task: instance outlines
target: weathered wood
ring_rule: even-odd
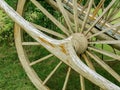
[[[62,63],[62,62],[61,60],[58,64],[47,77],[43,82],[42,85],[46,85],[44,84],[47,83],[47,82],[52,76],[60,66]]]
[[[87,31],[85,34],[88,34],[99,21],[106,13],[110,8],[111,6],[112,8],[112,6],[115,2],[117,0],[112,0],[110,4],[108,6],[103,12],[94,22],[91,26]]]
[[[57,20],[44,8],[43,8],[41,4],[40,4],[35,0],[31,0],[31,2],[41,10],[53,23],[57,26],[67,35],[69,35],[69,33],[67,29],[68,28],[66,28]]]
[[[86,13],[85,18],[82,25],[81,30],[82,33],[84,29],[86,24],[87,24],[87,21],[90,14],[91,9],[93,2],[93,0],[91,0],[88,6],[87,12]]]
[[[90,57],[91,57],[101,66],[108,72],[117,80],[120,82],[120,75],[119,75],[109,66],[105,63],[103,62],[105,61],[103,61],[98,57],[95,55],[94,55],[88,51],[86,51]]]
[[[73,0],[73,10],[74,18],[75,30],[76,34],[77,33],[79,28],[79,25],[78,18],[79,20],[78,15],[78,8],[77,10],[78,7],[77,0]]]
[[[62,62],[63,62],[69,66],[78,73],[85,77],[85,78],[89,80],[100,87],[106,90],[120,90],[120,87],[119,87],[106,79],[97,73],[93,70],[89,68],[84,64],[76,54],[76,53],[71,43],[72,36],[68,37],[67,39],[61,40],[57,40],[50,37],[46,35],[37,29],[28,22],[17,13],[10,7],[6,4],[4,0],[0,0],[0,6],[15,22],[19,25],[32,37],[37,41],[44,47],[54,55],[60,59],[61,60],[57,67],[54,69],[45,81],[44,83],[44,85],[47,81],[56,70]],[[41,90],[49,90],[47,86],[42,85],[42,81],[41,80],[36,74],[33,69],[32,70],[29,64],[31,64],[30,63],[25,55],[26,55],[22,47],[20,31],[20,27],[16,27],[15,31],[15,35],[16,39],[15,40],[17,46],[18,44],[17,48],[19,56],[20,59],[23,66],[27,73],[27,74],[36,87]],[[19,0],[19,4],[21,1],[22,0]]]
[[[120,56],[113,53],[107,52],[109,51],[104,51],[104,50],[91,47],[88,47],[89,50],[93,50],[94,51],[102,54],[110,57],[116,59],[120,61]]]
[[[106,40],[102,41],[89,42],[89,44],[120,44],[120,40],[112,40],[106,41],[108,40],[104,41]]]
[[[85,90],[85,81],[84,77],[80,75],[80,78],[81,90]]]
[[[30,63],[30,66],[34,65],[43,61],[53,56],[53,54],[50,54],[46,56],[34,61]]]
[[[67,85],[69,78],[71,70],[71,68],[69,66],[67,73],[63,86],[62,90],[66,90]]]
[[[46,32],[47,33],[58,37],[64,39],[66,36],[56,32],[53,30],[51,30],[47,28],[41,26],[33,23],[31,23],[31,24],[41,31]]]
[[[69,29],[68,29],[71,34],[73,33],[71,26],[71,22],[69,18],[67,12],[66,14],[65,8],[64,8],[62,3],[61,0],[56,0],[58,6],[64,18]]]
[[[96,36],[97,39],[102,40],[114,40],[116,39],[104,33],[99,34],[101,35]],[[46,2],[48,2],[51,6],[57,10],[59,10],[58,6],[56,4],[53,0],[46,0]],[[92,34],[93,34],[101,32],[96,28],[94,28],[91,30]],[[110,45],[113,47],[119,50],[120,50],[120,44],[113,44],[115,45]],[[73,16],[70,12],[67,12],[71,20],[74,21]],[[83,12],[79,6],[78,11],[78,12],[82,12],[81,11],[86,14],[86,12]],[[80,19],[79,19],[78,23],[79,21],[79,25],[81,25],[83,21]],[[107,23],[104,25],[109,28],[112,27]],[[85,30],[88,30],[86,29],[90,27],[90,26],[88,23],[85,28]],[[72,3],[70,2],[66,5],[69,5],[72,9]],[[63,0],[65,4],[67,1],[67,0]],[[89,17],[92,17],[90,14]],[[100,22],[103,23],[103,21]]]

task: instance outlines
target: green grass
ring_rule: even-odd
[[[16,54],[15,46],[10,47],[12,46],[1,45],[0,48],[0,90],[36,90],[35,88],[26,75],[18,59],[17,52]]]
[[[15,46],[13,46],[1,45],[0,48],[0,90],[37,90],[33,85],[28,78],[21,65],[18,59],[17,52],[16,54]],[[61,90],[63,85],[67,70],[68,67],[64,64],[62,64],[55,74],[52,77],[47,83],[47,85],[51,88],[53,88],[52,90],[56,90],[55,87],[58,90]],[[56,57],[52,57],[46,61],[46,60],[41,63],[37,64],[33,67],[37,72],[42,80],[44,80],[51,71],[59,62],[59,60],[56,60]],[[78,90],[80,89],[79,85],[80,85],[79,79],[79,75],[74,71],[72,71],[70,75],[70,78],[68,84],[67,90]],[[110,75],[103,69],[98,65],[94,62],[93,62],[96,67],[97,72],[98,72],[105,77],[112,81],[116,84],[119,85],[119,82],[118,82]],[[41,52],[36,48],[35,47],[31,48],[27,47],[28,51],[26,51],[30,54],[31,61],[32,60],[33,60],[35,56],[37,58],[41,57],[41,56],[31,53],[33,51],[34,53],[37,49],[38,51],[36,52]],[[97,86],[94,86],[94,84],[92,84],[87,80],[85,80],[86,84],[87,85],[86,90],[99,90]],[[112,67],[114,67],[114,68],[120,75],[120,67],[119,63],[114,63],[109,65]],[[41,48],[43,52],[38,54],[45,54],[46,51],[42,48]],[[28,50],[32,49],[32,51],[30,51]],[[106,46],[105,47],[108,49]]]
[[[15,46],[1,45],[0,48],[0,90],[37,90],[34,86],[30,81],[21,65],[18,58],[17,53],[15,49]],[[58,89],[57,90],[61,90],[62,87],[64,82],[64,79],[66,75],[67,69],[68,67],[66,65],[62,64],[57,72],[52,77],[47,83],[47,85],[51,88],[56,88]],[[37,72],[42,80],[44,80],[50,72],[56,65],[58,62],[59,61],[55,59],[57,58],[55,57],[53,57],[49,60],[45,61],[33,67]],[[70,73],[70,78],[68,83],[68,87],[67,90],[80,90],[79,84],[80,85],[79,79],[79,75],[74,71],[72,71],[71,75]],[[33,60],[39,59],[39,58],[44,55],[42,54],[46,55],[46,52],[43,52],[46,50],[42,49],[38,50],[37,48],[31,48],[27,47],[28,52],[29,56],[30,59]],[[103,69],[97,64],[93,61],[93,62],[96,67],[97,72],[98,72],[105,77],[112,81],[116,84],[120,86],[120,83],[115,81],[115,79],[110,75]],[[98,90],[98,87],[93,84],[92,84],[87,80],[85,80],[85,81],[87,85],[86,90]],[[119,63],[115,63],[109,65],[112,67],[114,67],[114,68],[120,75],[120,62]],[[107,50],[112,50],[107,46],[103,47]],[[1,16],[3,13],[4,12],[0,11],[0,17],[2,18],[4,16]],[[8,26],[10,25],[4,24],[6,25],[6,30],[8,30]],[[110,59],[112,58],[106,57],[103,58],[106,59]],[[97,53],[96,54],[100,56],[101,58],[101,54]],[[30,48],[33,50],[31,51],[29,51]],[[56,60],[57,61],[55,63],[54,60]],[[1,31],[1,35],[3,35]],[[98,46],[96,47],[100,47],[102,46]],[[52,90],[56,90],[56,89],[52,89]],[[39,19],[36,20],[40,21]],[[2,37],[2,36],[0,37],[1,39]],[[37,53],[32,53],[35,52]],[[6,36],[6,33],[5,34]],[[8,36],[7,37],[8,39]]]

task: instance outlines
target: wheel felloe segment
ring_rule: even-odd
[[[71,37],[71,43],[75,50],[78,56],[81,56],[85,61],[91,69],[95,70],[93,65],[91,61],[88,56],[89,55],[91,56],[95,59],[97,58],[95,57],[90,53],[89,52],[90,42],[92,42],[95,40],[91,41],[91,39],[88,39],[87,35],[86,34],[84,35],[83,33],[85,28],[86,28],[87,19],[91,18],[91,16],[89,16],[89,12],[91,11],[87,11],[85,12],[84,10],[84,14],[86,14],[85,19],[82,24],[82,31],[79,31],[78,28],[78,21],[74,21],[76,26],[75,29],[75,31],[72,31],[71,24],[70,26],[71,23],[68,17],[67,19],[66,17],[65,21],[69,30],[68,31],[62,31],[65,33],[64,37],[62,37],[64,36],[59,34],[59,36],[63,38],[67,37],[65,35],[67,35],[69,37]],[[45,85],[55,72],[60,66],[62,63],[62,59],[59,64],[58,62],[58,64],[48,76],[47,77],[43,82],[40,78],[40,81],[39,78],[36,74],[36,72],[31,71],[28,73],[28,77],[29,76],[31,80],[38,89],[42,89],[41,88],[44,90],[45,89],[47,90],[48,89]],[[81,64],[77,64],[77,63],[81,63],[78,61],[80,60],[76,60],[72,62],[73,61],[67,60],[69,61],[65,62],[68,66],[70,66],[68,70],[67,74],[65,78],[65,81],[63,86],[63,90],[65,90],[67,86],[67,82],[68,83],[71,71],[71,69],[73,69],[80,74],[81,73],[83,73],[80,69],[82,67],[78,68],[80,65]],[[86,87],[85,85],[84,74],[81,75],[83,76],[80,75],[80,79],[81,89],[83,90],[87,89],[84,87]],[[62,49],[60,50],[66,54],[68,54],[66,49],[67,47],[65,49],[65,45],[60,45],[60,47],[58,48]],[[54,56],[50,54],[50,55],[44,57],[37,61],[36,61],[32,63],[37,63],[42,61],[49,57]],[[64,8],[60,8],[60,13],[61,11],[64,17],[64,18],[68,15],[64,13],[63,12],[67,11],[62,9]],[[55,23],[57,22],[60,25],[58,25],[60,29],[62,29],[66,30],[64,29],[68,30],[67,29],[55,20],[54,24]],[[34,2],[37,7],[40,8],[39,3],[36,2],[36,0],[32,0],[30,1]],[[103,87],[105,86],[101,84],[103,83],[98,83],[100,84],[95,84],[101,87],[102,88],[106,89],[108,87]],[[47,12],[43,10],[42,12],[43,12],[46,16],[47,14],[50,19],[52,19],[51,15],[48,15]],[[60,4],[61,2],[57,2],[57,3],[51,0],[50,2],[57,4],[58,3],[60,7],[61,6]],[[113,71],[111,70],[113,76],[116,74],[118,77],[117,79],[119,79],[119,76]],[[74,11],[73,14],[76,14],[77,12],[76,7],[74,7]],[[74,15],[74,19],[77,20],[76,16],[78,15]],[[48,30],[50,29],[41,28],[40,26],[40,29]],[[54,46],[54,45],[49,43],[53,48]],[[107,67],[103,65],[105,64],[103,62],[103,64],[102,67]],[[43,39],[41,40],[46,42],[46,40]],[[75,6],[76,5],[75,2],[73,2]],[[36,78],[36,81],[34,81],[34,78]],[[92,5],[88,4],[89,7]],[[119,88],[115,86],[115,88],[116,88],[118,89]],[[30,67],[27,67],[31,69],[31,65]],[[96,79],[95,82],[98,82]],[[73,55],[71,52],[71,56]],[[88,79],[92,81],[92,80],[88,78]],[[113,84],[112,89],[114,86]],[[85,8],[84,6],[83,10]],[[56,36],[58,36],[57,33]],[[22,40],[21,43],[23,43]],[[85,77],[89,77],[87,76],[85,76]],[[69,1],[68,4],[70,3]],[[29,64],[32,65],[34,64]],[[27,69],[26,72],[28,71]],[[91,79],[91,74],[90,77]],[[88,10],[90,10],[89,8]],[[94,18],[93,16],[92,18]],[[87,55],[85,54],[89,54]],[[75,57],[74,59],[76,59]],[[30,63],[29,61],[28,63]],[[76,64],[75,62],[77,62]],[[75,63],[74,65],[73,63],[74,63]],[[24,64],[23,66],[25,66]],[[110,67],[109,69],[111,69]],[[106,70],[108,70],[107,68]],[[31,76],[32,74],[32,78]],[[92,4],[92,1],[91,2]],[[73,33],[74,32],[76,33]],[[34,46],[34,43],[33,44]],[[18,51],[19,53],[19,50]],[[64,63],[64,60],[63,61]],[[75,65],[77,66],[74,66]],[[26,70],[26,67],[25,68]],[[109,88],[109,85],[108,86]]]
[[[80,77],[79,89],[83,90],[87,89],[88,90],[87,85],[85,81],[85,77],[86,78],[92,82],[89,83],[94,83],[95,85],[94,86],[98,85],[100,89],[111,90],[109,89],[116,90],[120,90],[119,86],[120,78],[119,74],[115,71],[106,63],[105,64],[106,60],[107,62],[106,57],[114,60],[120,60],[120,54],[118,54],[118,52],[114,47],[110,47],[112,49],[110,50],[106,50],[106,43],[109,47],[111,45],[108,44],[117,44],[119,43],[119,39],[113,38],[110,35],[106,32],[108,37],[112,38],[107,41],[109,39],[102,39],[106,41],[101,41],[101,39],[96,37],[98,36],[96,35],[103,35],[105,31],[113,29],[114,31],[115,29],[114,35],[119,35],[118,32],[117,27],[118,29],[119,24],[112,26],[110,22],[111,21],[113,21],[118,18],[114,17],[115,15],[111,14],[113,7],[116,13],[119,9],[113,6],[119,6],[118,2],[114,0],[112,0],[110,4],[108,6],[104,6],[104,4],[105,0],[101,0],[97,5],[94,1],[95,0],[89,0],[85,3],[81,2],[83,0],[80,0],[79,5],[77,1],[78,0],[60,0],[62,1],[56,0],[47,0],[47,2],[49,2],[56,8],[60,11],[62,15],[62,19],[60,22],[51,14],[36,0],[30,0],[36,7],[40,9],[41,12],[45,15],[60,29],[61,29],[61,32],[56,32],[45,27],[39,26],[35,24],[33,24],[36,28],[30,25],[28,22],[26,26],[29,26],[29,28],[24,25],[19,22],[19,20],[24,21],[23,19],[12,19],[15,20],[24,28],[26,32],[29,31],[34,31],[32,32],[34,33],[30,32],[30,35],[39,42],[32,41],[34,40],[29,41],[25,41],[24,39],[26,34],[24,36],[24,32],[21,29],[16,23],[15,28],[15,39],[16,45],[20,60],[27,74],[33,83],[38,89],[43,90],[49,90],[47,86],[50,86],[46,84],[50,79],[54,79],[54,77],[52,77],[62,64],[64,63],[68,66],[68,70],[66,73],[66,77],[64,78],[64,82],[62,90],[68,89],[67,88],[67,83],[69,83],[69,79],[71,74],[71,70],[73,70],[77,72],[77,73]],[[54,54],[57,58],[61,59],[60,60],[50,73],[43,79],[39,77],[40,72],[35,70],[33,67],[38,65],[43,62],[52,58],[56,60],[56,58],[54,58]],[[41,50],[43,54],[43,50],[44,46],[48,51],[47,52],[48,55],[45,54],[44,56],[40,55],[40,57],[35,60],[31,60],[28,56],[31,52],[28,54],[26,49],[25,47],[29,46],[33,46],[35,47],[39,45],[41,44]],[[119,83],[116,85],[109,81],[98,73],[94,71],[97,67],[93,63],[98,64],[110,74],[112,78],[117,79],[115,80]],[[18,11],[20,15],[22,15],[24,8],[25,0],[18,0],[18,7],[17,11]],[[99,31],[95,34],[93,33],[92,29],[96,29]],[[65,39],[63,40],[56,40],[54,36],[60,38]],[[0,6],[4,2],[4,0],[0,0]],[[49,63],[48,70],[50,66],[51,65],[51,67],[53,63]],[[40,32],[36,29],[37,27],[41,30]],[[6,11],[9,15],[12,14]],[[44,32],[48,34],[46,35],[45,36]],[[48,35],[52,36],[52,38],[48,36],[47,35]],[[66,26],[63,25],[64,22]],[[78,29],[81,28],[81,31]],[[55,88],[55,90],[59,89]],[[66,39],[64,38],[69,37]],[[85,63],[81,62],[84,61]],[[32,52],[33,53],[37,51]]]

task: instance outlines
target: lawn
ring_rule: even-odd
[[[2,44],[1,42],[0,47],[0,90],[37,90],[34,86],[30,81],[21,65],[19,60],[17,54],[14,44],[10,45]],[[41,79],[45,79],[50,72],[56,65],[58,63],[57,59],[55,57],[51,58],[51,59],[36,65],[32,67],[38,70],[37,71],[40,75]],[[64,63],[56,73],[57,74],[53,75],[53,78],[46,84],[52,88],[59,88],[59,90],[61,90],[67,70],[67,68]],[[70,80],[68,84],[68,89],[66,90],[79,90],[80,86],[79,88],[80,81],[79,83],[79,75],[74,71],[72,71],[70,76]],[[98,72],[105,77],[112,81],[116,84],[120,86],[118,81],[117,83],[114,78],[104,70],[97,64],[94,61],[93,63],[95,64],[97,72]],[[35,50],[35,47],[31,48],[27,47],[29,50],[30,48],[33,50],[29,51],[28,49],[29,58],[33,59],[31,60],[36,60],[36,57],[39,58],[39,56],[43,56],[41,55],[35,55],[37,54],[33,52],[36,52],[40,54],[41,52],[36,48]],[[86,84],[86,90],[94,90],[98,89],[98,87],[93,85],[89,81],[85,80]],[[108,64],[112,67],[120,74],[120,62],[118,63]],[[0,35],[3,35],[3,36],[0,36],[1,39],[4,36],[0,31],[1,34]],[[103,47],[110,50],[108,46],[106,47],[107,46]],[[102,57],[102,55],[98,53],[95,54],[100,55],[98,56]],[[1,12],[0,10],[0,15],[3,14],[2,10]],[[108,57],[104,57],[104,59],[109,59]],[[9,26],[10,23],[7,24],[9,25],[4,24],[7,26]],[[43,55],[43,53],[44,50],[41,50]],[[54,60],[57,61],[57,62],[52,61]],[[99,47],[101,48],[101,46],[96,46]],[[6,26],[6,30],[8,30],[7,28]],[[11,22],[11,21],[12,20],[8,21]],[[13,26],[11,25],[10,25],[11,27]],[[71,86],[74,85],[74,87]],[[56,89],[51,89],[54,90]],[[7,36],[6,38],[8,38]],[[9,36],[9,33],[8,34]],[[62,72],[59,72],[60,71]]]
[[[6,45],[1,45],[0,48],[0,90],[37,90],[30,81],[24,71],[24,70],[21,65],[18,58],[16,50],[14,45],[10,46]],[[61,90],[67,70],[66,64],[65,66],[64,64],[60,66],[60,67],[47,84],[49,86],[52,88],[60,88],[57,90]],[[43,62],[39,64],[32,68],[36,68],[38,73],[41,78],[41,79],[45,79],[45,78],[56,65],[56,58],[54,57],[49,60]],[[79,82],[79,76],[76,72],[72,71],[70,75],[70,80],[68,84],[68,89],[66,90],[79,90],[79,87],[78,87],[80,83]],[[111,80],[118,85],[120,84],[110,75],[98,65],[94,62],[94,64],[96,67],[97,72],[104,76],[110,80]],[[86,80],[85,79],[87,88],[86,90],[98,90],[98,87],[95,86],[88,81]],[[112,64],[110,63],[111,68],[113,66],[116,71],[120,74],[120,68],[119,63],[114,63]],[[32,58],[36,56],[35,54],[31,53],[30,56],[30,58]],[[34,48],[32,51],[33,51],[36,49]],[[57,89],[53,89],[51,90],[55,90]],[[71,86],[74,85],[74,87]],[[58,61],[57,62],[58,64]],[[42,73],[39,73],[40,72]]]
[[[15,46],[0,45],[0,90],[36,90],[35,88],[26,75],[18,59],[18,57],[16,51]]]

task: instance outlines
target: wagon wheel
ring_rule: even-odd
[[[7,11],[11,11],[10,7],[4,7],[5,1],[1,0],[0,3],[4,4],[1,6],[12,19],[16,21],[19,25],[15,24],[15,40],[16,46],[20,60],[26,72],[30,79],[36,87],[41,90],[47,90],[51,89],[56,90],[62,89],[63,90],[67,89],[70,90],[77,90],[81,88],[81,90],[90,90],[89,84],[95,90],[99,89],[112,90],[120,90],[119,85],[120,87],[120,81],[119,70],[113,70],[113,64],[110,68],[109,62],[115,64],[116,67],[119,63],[120,57],[120,40],[119,42],[120,37],[119,26],[120,26],[119,21],[120,16],[119,15],[119,1],[113,0],[107,5],[105,5],[105,0],[102,0],[98,3],[96,3],[92,0],[85,2],[81,0],[77,1],[77,0],[72,1],[72,0],[58,0],[47,0],[54,8],[61,12],[60,16],[60,20],[58,20],[42,6],[41,6],[40,2],[44,2],[42,1],[30,0],[30,2],[34,4],[44,15],[52,21],[51,24],[54,22],[55,26],[47,28],[32,22],[29,22],[42,31],[40,32],[32,26],[22,18],[17,15],[13,10],[12,14]],[[21,16],[24,10],[28,10],[24,8],[27,4],[26,0],[18,0],[17,10]],[[36,42],[29,37],[21,28],[22,26],[28,34],[39,42]],[[33,58],[28,56],[37,53],[37,58],[35,57],[37,60],[30,59]],[[70,83],[70,76],[72,79],[72,75],[76,83]],[[97,69],[101,69],[102,68],[107,72],[102,73]],[[33,47],[39,47],[34,51],[29,51]],[[103,75],[107,73],[109,78]],[[54,82],[54,86],[50,84]],[[61,86],[61,82],[63,83],[63,87]],[[56,30],[50,30],[50,28],[54,29]],[[27,14],[23,14],[24,17]],[[56,76],[59,79],[55,79]],[[117,59],[119,61],[116,63]],[[114,85],[112,82],[113,79]],[[12,16],[16,15],[16,17]],[[45,47],[46,49],[42,48]],[[55,59],[54,60],[49,59]]]

